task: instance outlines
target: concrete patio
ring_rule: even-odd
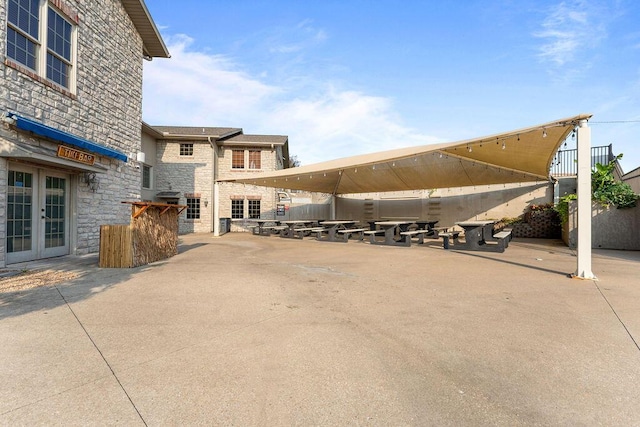
[[[0,425],[369,425],[373,426],[432,425],[640,425],[640,252],[594,250],[593,269],[599,282],[566,278],[576,267],[576,255],[560,241],[515,239],[504,253],[444,251],[437,243],[406,248],[351,242],[345,244],[232,233],[214,239],[210,233],[181,236],[180,253],[172,259],[133,269],[99,269],[96,257],[68,257],[19,267],[76,270],[80,277],[66,283],[0,294]]]

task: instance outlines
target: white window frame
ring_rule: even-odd
[[[201,218],[202,205],[200,196],[191,196],[186,198],[186,205],[188,206],[187,211],[185,216],[187,221],[199,221]]]
[[[141,179],[142,183],[142,188],[148,190],[153,189],[153,171],[152,166],[143,163],[142,165],[142,169],[141,173],[142,173]],[[144,176],[145,170],[149,170],[149,185],[148,187],[144,185],[145,183]]]
[[[36,76],[54,87],[57,87],[72,94],[76,94],[77,78],[77,44],[78,24],[65,13],[56,7],[48,1],[40,1],[38,12],[39,36],[37,40],[10,22],[7,15],[7,26],[5,42],[6,43],[5,54],[7,59],[18,66],[30,71],[34,72]],[[68,65],[68,87],[57,83],[47,78],[47,58],[49,50],[47,46],[48,28],[48,14],[49,8],[71,25],[70,56],[70,62],[63,58],[63,62]],[[13,58],[8,56],[8,29],[9,27],[32,42],[36,44],[36,68],[35,70]],[[60,58],[57,54],[56,57]]]
[[[258,171],[263,170],[263,164],[264,160],[262,154],[263,150],[259,148],[233,148],[231,151],[231,171]],[[242,166],[235,167],[237,166],[234,162],[234,153],[242,154]],[[251,153],[257,153],[259,158],[259,165],[256,165],[253,161],[252,163]]]

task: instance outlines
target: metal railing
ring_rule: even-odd
[[[550,174],[553,176],[573,176],[577,175],[577,149],[568,149],[566,150],[558,150],[552,162],[550,169]],[[612,149],[612,144],[605,146],[591,147],[591,167],[594,168],[597,163],[603,164],[607,164],[615,158]]]

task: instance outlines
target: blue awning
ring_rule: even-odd
[[[7,117],[14,120],[15,126],[19,129],[32,132],[37,135],[68,144],[75,147],[84,149],[88,151],[127,162],[127,156],[121,152],[73,135],[20,116],[13,113],[6,113]]]

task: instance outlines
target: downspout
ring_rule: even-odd
[[[211,192],[213,200],[212,199],[213,209],[213,233],[214,237],[220,237],[219,194],[218,171],[218,146],[216,142],[212,140],[211,136],[207,136],[207,140],[208,140],[211,146],[212,150],[212,162],[213,166],[212,179],[212,187]]]

